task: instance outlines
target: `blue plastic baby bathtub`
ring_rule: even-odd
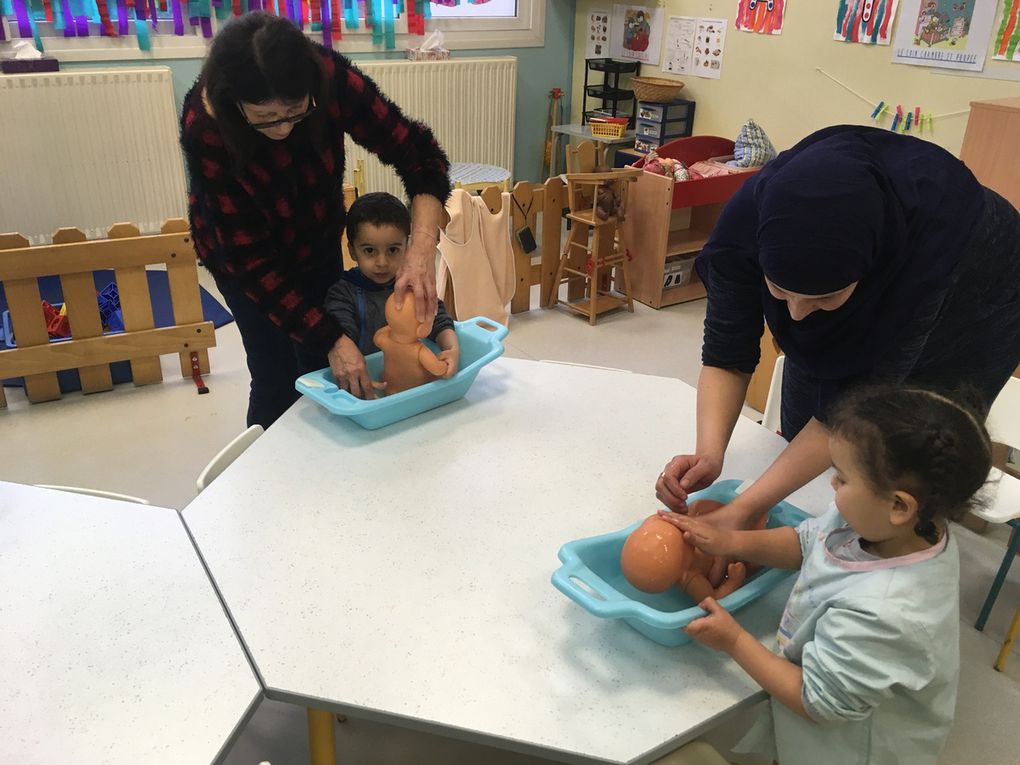
[[[648,594],[633,588],[625,579],[620,568],[620,556],[625,540],[643,521],[639,521],[624,529],[616,532],[569,542],[561,547],[558,555],[563,564],[551,577],[555,587],[590,613],[602,618],[622,619],[630,626],[656,643],[666,646],[678,646],[690,642],[691,638],[681,629],[705,613],[689,596],[677,587],[658,594]],[[752,602],[797,572],[775,569],[761,569],[740,588],[719,602],[732,613]],[[808,517],[806,513],[784,501],[770,510],[767,523],[768,527],[795,526]],[[691,495],[690,499],[710,499],[726,503],[735,499],[740,481],[728,479]]]
[[[296,380],[295,387],[301,393],[335,414],[347,417],[362,427],[368,429],[377,429],[462,398],[471,386],[482,367],[502,355],[504,351],[503,340],[509,332],[506,327],[483,317],[453,322],[460,346],[460,369],[453,377],[428,383],[422,386],[373,400],[363,400],[338,387],[329,368],[306,374]],[[379,352],[366,357],[366,365],[371,379],[378,380],[382,376],[383,354]]]

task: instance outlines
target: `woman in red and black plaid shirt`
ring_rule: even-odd
[[[252,380],[247,423],[269,427],[295,400],[294,380],[302,373],[329,365],[340,385],[356,394],[372,389],[356,341],[343,335],[338,324],[322,309],[325,292],[342,275],[341,236],[345,220],[342,192],[345,132],[398,171],[411,202],[412,234],[404,266],[397,276],[396,295],[413,288],[419,321],[435,316],[437,302],[434,268],[435,248],[449,190],[448,160],[427,126],[411,121],[344,57],[311,41],[288,20],[253,12],[229,24],[216,36],[201,75],[185,99],[180,136],[190,175],[190,218],[197,254],[213,275],[240,329]]]

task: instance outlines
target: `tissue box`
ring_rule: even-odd
[[[406,59],[414,61],[427,61],[446,60],[450,58],[450,51],[445,48],[438,48],[424,49],[417,47],[408,47],[406,50]]]
[[[5,74],[16,74],[37,73],[59,71],[59,61],[55,57],[44,56],[43,57],[34,59],[20,59],[10,58],[0,60],[0,70]]]

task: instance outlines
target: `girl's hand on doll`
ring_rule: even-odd
[[[698,606],[707,611],[708,615],[690,622],[684,631],[698,642],[716,650],[722,651],[728,654],[732,653],[739,638],[746,632],[726,610],[712,597],[704,599]]]
[[[730,556],[734,546],[734,531],[688,515],[659,510],[658,516],[683,532],[684,540],[706,554],[723,557]],[[721,511],[715,511],[704,518],[712,516]]]
[[[447,371],[442,375],[443,379],[448,379],[458,372],[459,364],[459,349],[449,349],[439,353],[437,358],[442,361],[445,361],[447,365]]]

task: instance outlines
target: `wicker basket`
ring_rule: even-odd
[[[658,103],[669,103],[675,100],[684,86],[683,81],[655,77],[637,76],[632,79],[632,87],[636,100]]]
[[[589,124],[591,131],[593,137],[600,137],[612,139],[617,139],[622,138],[627,128],[627,122],[607,122],[590,120]]]

